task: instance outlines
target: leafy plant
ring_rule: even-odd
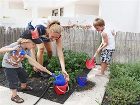
[[[85,53],[81,52],[77,53],[79,52],[74,52],[70,50],[67,50],[65,51],[64,52],[65,66],[66,70],[68,73],[70,77],[70,79],[69,84],[72,85],[74,83],[76,83],[76,77],[80,74],[82,73],[85,68],[85,62],[88,57],[89,59],[89,56]],[[57,71],[61,71],[61,68],[58,57],[53,56],[49,61],[49,63],[47,67],[47,68],[53,72]]]
[[[27,59],[24,59],[22,62],[23,67],[26,71],[28,73],[29,77],[33,77],[31,76],[35,73],[34,70],[33,70],[31,65],[29,64]]]
[[[2,65],[3,55],[0,55],[0,68],[2,68]]]
[[[52,56],[52,57],[49,61],[48,59],[49,64],[47,66],[48,70],[52,71],[50,72],[60,71],[60,67],[61,69],[58,57],[54,56]]]
[[[130,105],[135,104],[135,103],[138,99],[140,95],[140,83],[138,81],[134,81],[134,78],[126,76],[120,78],[116,78],[110,81],[107,88],[107,91],[106,91],[108,95],[110,104],[113,105]]]
[[[111,73],[110,71],[110,77],[111,79],[116,78],[118,78],[124,75],[125,75],[126,71],[126,66],[127,68],[126,64],[123,64],[115,63],[110,65],[110,69]]]
[[[127,65],[127,73],[126,74],[131,77],[135,79],[133,80],[139,81],[140,83],[140,63],[133,63],[135,64],[131,64]]]
[[[109,82],[106,90],[107,98],[108,96],[107,101],[108,101],[110,105],[136,105],[139,100],[140,96],[140,65],[139,63],[123,64],[115,63],[110,66],[110,82]]]

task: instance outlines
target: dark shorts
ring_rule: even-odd
[[[106,49],[102,51],[101,54],[101,61],[106,63],[110,63],[111,59],[112,59],[112,55],[115,50],[114,49],[110,50],[112,49]]]
[[[10,90],[11,89],[17,89],[18,87],[19,80],[21,83],[26,83],[27,81],[28,76],[26,72],[23,68],[5,68],[5,72],[6,78],[8,82]]]
[[[40,36],[40,38],[42,41],[43,42],[50,42],[50,39],[46,37]]]

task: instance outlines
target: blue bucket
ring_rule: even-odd
[[[78,77],[77,80],[78,85],[82,87],[85,86],[86,86],[87,82],[87,77]]]
[[[66,81],[63,75],[62,74],[58,74],[60,75],[54,77],[55,79],[54,84],[58,86],[64,86],[66,83]]]

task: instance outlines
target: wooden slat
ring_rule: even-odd
[[[74,27],[72,28],[65,27],[63,30],[62,34],[63,44],[63,48],[69,50],[71,50],[79,52],[85,52],[89,54],[92,57],[97,49],[101,42],[101,37],[99,33],[95,31],[81,28]],[[113,56],[113,62],[131,62],[140,61],[140,33],[121,32],[120,32],[117,32],[117,34],[115,38],[116,42],[116,50]],[[11,28],[5,29],[5,27],[0,27],[0,47],[7,45],[16,41],[25,29],[21,28]],[[53,54],[56,55],[56,47],[55,42],[52,43],[53,47]],[[99,55],[96,59],[97,63],[100,63],[100,58]]]

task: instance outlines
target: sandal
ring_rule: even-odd
[[[11,100],[17,103],[23,103],[25,101],[17,95],[16,96],[11,98]]]

